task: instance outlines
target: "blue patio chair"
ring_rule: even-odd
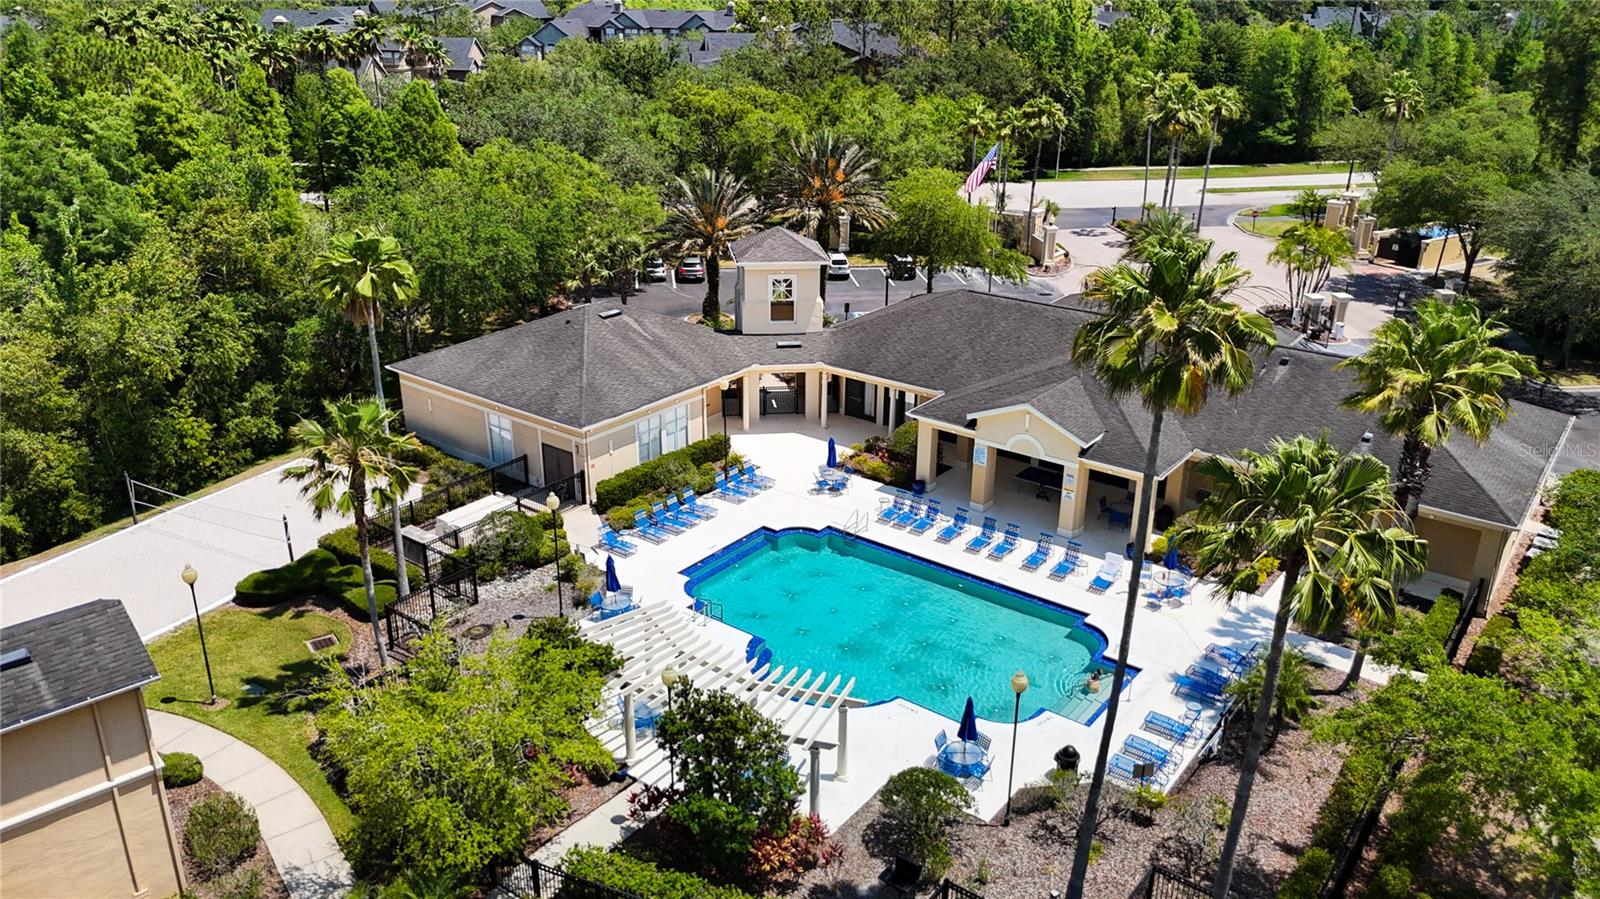
[[[943,543],[949,543],[961,535],[969,525],[970,515],[968,508],[958,506],[951,522],[936,535],[936,542]]]
[[[709,502],[701,502],[693,488],[686,487],[682,489],[681,498],[685,507],[703,520],[708,520],[717,516],[719,510]]]
[[[1065,544],[1065,551],[1068,555],[1077,556],[1081,554],[1083,550],[1083,546],[1081,542],[1075,539],[1068,539]]]
[[[701,519],[691,513],[682,506],[676,495],[669,493],[663,505],[667,514],[676,522],[686,528],[694,526],[700,523]]]
[[[1069,549],[1050,571],[1048,577],[1053,580],[1062,580],[1075,571],[1079,563],[1078,557]]]
[[[1141,762],[1121,753],[1116,753],[1108,765],[1107,772],[1110,777],[1126,785],[1135,787],[1143,785],[1152,784],[1158,787],[1165,787],[1168,782],[1168,778],[1159,768],[1145,778],[1136,778],[1134,774],[1135,766]]]
[[[1112,508],[1105,497],[1102,496],[1098,498],[1098,505],[1097,518],[1108,517]]]
[[[1023,561],[1021,568],[1026,571],[1034,571],[1043,565],[1049,558],[1053,547],[1051,535],[1047,532],[1042,532],[1033,552]]]
[[[1247,669],[1255,664],[1259,643],[1247,652],[1241,652],[1231,647],[1215,643],[1207,645],[1205,652],[1205,657],[1236,670],[1241,669]]]
[[[1122,560],[1114,553],[1108,553],[1100,568],[1090,583],[1089,590],[1093,593],[1102,593],[1109,589],[1120,575],[1122,567]]]
[[[962,779],[963,786],[970,791],[980,788],[991,769],[991,762],[989,758],[985,758],[971,768],[967,776]]]
[[[743,466],[743,481],[754,485],[759,489],[766,489],[775,485],[775,479],[758,473],[756,466],[746,461]]]
[[[993,560],[1001,560],[1014,551],[1018,543],[1020,526],[1014,523],[1008,523],[1001,539],[989,552],[988,557]]]
[[[603,547],[609,552],[619,556],[628,557],[638,549],[635,545],[625,540],[608,525],[603,523],[599,527],[599,536]]]
[[[1145,738],[1135,735],[1130,735],[1125,738],[1123,752],[1141,760],[1153,762],[1159,766],[1164,766],[1179,759],[1175,757],[1176,753],[1161,746]]]
[[[907,505],[906,494],[896,491],[892,496],[887,504],[880,508],[877,514],[877,519],[880,524],[888,524],[894,521],[901,514],[906,511]]]
[[[942,751],[944,747],[948,744],[948,737],[945,731],[941,730],[934,739],[934,744],[936,748],[936,751]]]
[[[980,732],[976,741],[986,753],[992,746],[992,739],[986,734]]]
[[[966,552],[976,554],[985,550],[995,540],[997,523],[996,518],[985,515],[979,534],[970,540],[966,547]]]
[[[1147,731],[1177,743],[1189,743],[1195,738],[1197,727],[1193,724],[1187,724],[1164,714],[1152,711],[1147,714],[1141,727]]]
[[[671,536],[670,532],[658,526],[649,520],[642,509],[636,509],[634,514],[636,533],[642,538],[650,542],[660,544]]]
[[[907,528],[913,534],[924,534],[936,524],[940,517],[940,503],[936,500],[928,500],[924,506],[921,516]]]
[[[1220,702],[1223,698],[1222,693],[1209,682],[1184,675],[1175,675],[1174,694],[1210,703]]]
[[[739,503],[755,494],[751,491],[732,482],[728,478],[726,471],[719,471],[714,477],[715,495],[732,502]]]
[[[603,593],[597,589],[591,595],[588,602],[590,608],[595,611],[599,611],[603,604]]]
[[[1214,686],[1219,693],[1233,680],[1226,675],[1200,664],[1189,665],[1185,673],[1189,677],[1209,683]]]
[[[667,511],[663,503],[658,503],[651,504],[651,518],[657,525],[670,534],[676,534],[684,532],[690,525]]]
[[[898,528],[907,528],[922,516],[925,503],[913,497],[907,504],[905,509],[897,516],[888,523],[892,526]]]

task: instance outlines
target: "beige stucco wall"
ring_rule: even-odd
[[[0,890],[8,897],[67,897],[170,896],[182,889],[179,872],[181,863],[160,783],[158,760],[150,744],[141,691],[135,690],[0,735]],[[41,808],[76,795],[77,799],[39,814]],[[131,780],[112,788],[116,778],[132,775]]]
[[[800,265],[764,265],[742,264],[736,269],[738,279],[735,315],[738,329],[745,334],[793,334],[821,330],[823,326],[823,304],[821,298],[821,267],[816,262]],[[795,320],[791,322],[773,322],[770,316],[770,281],[771,277],[792,277],[795,281]]]
[[[1049,420],[1036,413],[1024,409],[980,416],[975,431],[977,439],[1003,449],[1032,457],[1042,457],[1069,466],[1077,461],[1081,446]]]
[[[1416,532],[1429,541],[1428,571],[1474,583],[1480,577],[1492,584],[1496,581],[1508,540],[1509,532],[1487,527],[1477,527],[1464,522],[1448,521],[1432,517],[1425,511],[1416,522]]]
[[[637,439],[637,425],[640,419],[682,405],[688,405],[688,441],[693,442],[706,437],[706,409],[703,392],[698,391],[692,394],[653,404],[625,417],[606,424],[586,441],[587,468],[589,483],[594,484],[638,464],[640,460]]]
[[[407,427],[429,442],[455,455],[484,464],[489,463],[487,413],[492,410],[504,416],[512,423],[513,441],[512,456],[527,455],[530,479],[542,483],[550,482],[543,469],[542,443],[574,454],[574,471],[584,470],[585,443],[572,429],[557,427],[524,414],[439,385],[418,382],[402,377],[400,382],[402,403]]]

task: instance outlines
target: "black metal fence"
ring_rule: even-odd
[[[420,561],[424,577],[408,596],[398,598],[385,613],[385,628],[389,650],[405,652],[411,643],[427,632],[443,613],[447,617],[455,608],[477,604],[478,598],[478,583],[477,568],[473,563],[454,554],[461,544],[459,531],[453,531],[423,546]]]
[[[983,899],[982,895],[945,878],[932,895],[937,899]]]
[[[497,876],[496,885],[508,894],[526,899],[649,899],[584,878],[532,859],[528,859]]]
[[[1144,874],[1128,899],[1211,899],[1211,888],[1157,865],[1152,865]],[[1230,889],[1229,896],[1235,895]]]
[[[1454,661],[1464,640],[1472,621],[1486,613],[1487,600],[1486,591],[1486,581],[1480,578],[1470,589],[1462,601],[1460,611],[1445,641],[1444,646],[1447,659]]]
[[[399,505],[401,525],[425,526],[445,512],[492,493],[519,495],[530,490],[527,455],[522,455],[510,460],[439,485],[430,484],[417,499]],[[391,510],[381,510],[372,517],[373,545],[382,543],[385,548],[392,542]]]

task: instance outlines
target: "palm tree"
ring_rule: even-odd
[[[319,73],[325,73],[328,63],[338,55],[340,48],[340,37],[325,28],[309,28],[301,31],[293,32],[296,36],[301,55],[311,60]]]
[[[1033,208],[1043,143],[1046,137],[1063,129],[1067,121],[1065,112],[1059,103],[1047,98],[1037,98],[1024,106],[1023,113],[1027,120],[1030,134],[1036,142],[1031,178],[1028,210],[1031,218]]]
[[[980,140],[985,139],[994,132],[996,126],[995,117],[982,100],[975,100],[968,108],[962,121],[961,134],[970,140],[968,170],[973,169],[977,163],[976,151]]]
[[[719,295],[720,275],[719,260],[733,241],[754,231],[760,223],[758,204],[745,187],[743,179],[726,172],[714,172],[705,166],[685,177],[679,177],[662,202],[667,214],[665,225],[667,239],[665,252],[673,256],[700,254],[704,259],[707,286],[702,308],[703,319],[712,326],[719,324],[721,315]]]
[[[1297,317],[1304,304],[1306,295],[1320,291],[1327,283],[1335,266],[1348,270],[1353,253],[1349,240],[1342,232],[1312,224],[1295,224],[1285,230],[1268,256],[1268,262],[1283,265],[1291,303]]]
[[[1398,145],[1399,129],[1402,121],[1414,117],[1424,104],[1424,96],[1420,85],[1408,70],[1402,69],[1392,75],[1383,97],[1383,114],[1392,121],[1387,153],[1385,159],[1386,164],[1395,153]]]
[[[386,403],[382,381],[382,371],[376,329],[381,322],[385,305],[404,306],[417,291],[417,282],[413,266],[403,257],[397,238],[371,231],[358,229],[337,235],[332,239],[330,249],[316,258],[312,270],[312,277],[329,305],[357,327],[366,326],[372,368],[375,398],[381,407]],[[396,558],[403,558],[404,549],[397,494],[393,499],[391,521]],[[397,565],[398,596],[405,597],[411,592],[405,565]]]
[[[375,14],[358,17],[347,34],[348,38],[359,51],[355,53],[355,59],[359,60],[362,55],[375,53],[388,36],[389,26],[385,20]],[[375,63],[371,68],[375,102],[382,106],[379,74],[381,66]]]
[[[1144,218],[1144,211],[1149,205],[1148,201],[1150,166],[1154,127],[1157,117],[1155,113],[1157,95],[1165,81],[1165,76],[1157,72],[1146,70],[1133,76],[1132,81],[1134,92],[1144,97],[1143,105],[1144,109],[1143,118],[1147,126],[1144,171],[1144,185],[1141,203],[1141,218]]]
[[[1234,395],[1251,385],[1255,372],[1251,351],[1275,343],[1273,324],[1260,314],[1246,312],[1228,298],[1247,281],[1249,273],[1238,266],[1235,252],[1224,253],[1215,264],[1206,261],[1213,245],[1208,240],[1184,239],[1151,239],[1138,249],[1138,264],[1126,260],[1091,274],[1085,288],[1085,300],[1104,306],[1106,315],[1081,326],[1074,338],[1070,356],[1075,364],[1089,366],[1113,395],[1137,397],[1152,416],[1138,509],[1135,513],[1134,551],[1118,653],[1109,696],[1122,695],[1139,593],[1139,577],[1148,540],[1163,420],[1170,411],[1187,417],[1201,411],[1214,387]],[[1068,897],[1081,898],[1119,705],[1113,701],[1106,710],[1092,780],[1078,831]]]
[[[1237,89],[1229,85],[1217,85],[1202,92],[1201,98],[1208,121],[1208,141],[1199,207],[1195,218],[1197,223],[1202,220],[1208,185],[1212,156],[1223,122],[1237,120],[1244,115],[1245,109],[1241,95]]]
[[[1181,145],[1186,136],[1206,126],[1208,110],[1200,89],[1184,72],[1168,78],[1164,89],[1157,94],[1159,122],[1168,139],[1169,146],[1166,178],[1164,185],[1162,207],[1169,208],[1175,199],[1176,183],[1181,155]]]
[[[318,521],[330,510],[354,517],[368,608],[381,668],[389,662],[379,626],[380,616],[370,558],[368,500],[378,509],[391,505],[408,490],[419,472],[396,459],[401,453],[421,449],[413,435],[390,433],[395,414],[384,407],[381,400],[357,401],[325,401],[326,424],[304,419],[291,428],[291,438],[308,461],[286,468],[280,479],[301,482],[300,496],[307,498]],[[404,554],[396,544],[397,578],[405,579]]]
[[[257,64],[261,66],[270,81],[281,91],[285,89],[288,75],[292,73],[295,67],[298,55],[297,41],[293,32],[284,30],[264,32],[252,47],[252,55]]]
[[[1269,742],[1275,742],[1285,722],[1298,722],[1305,714],[1318,706],[1311,679],[1311,662],[1303,652],[1290,648],[1284,654],[1272,700],[1272,718]],[[1234,697],[1246,708],[1258,705],[1264,688],[1265,680],[1265,666],[1256,665],[1224,689],[1225,694]]]
[[[1147,261],[1147,254],[1154,248],[1164,246],[1174,246],[1199,240],[1197,229],[1193,222],[1181,213],[1168,210],[1154,210],[1149,217],[1133,223],[1127,227],[1128,246],[1120,257],[1125,260]]]
[[[1338,363],[1353,372],[1359,387],[1344,399],[1345,406],[1376,415],[1384,432],[1403,441],[1394,495],[1411,519],[1415,520],[1430,469],[1431,451],[1445,442],[1455,428],[1461,430],[1480,444],[1488,439],[1495,425],[1507,419],[1510,404],[1502,393],[1508,382],[1537,373],[1530,357],[1494,345],[1507,331],[1496,319],[1483,319],[1475,305],[1466,302],[1455,304],[1428,301],[1418,305],[1415,323],[1395,318],[1378,326],[1365,353]]]
[[[1254,592],[1260,585],[1255,564],[1268,558],[1278,561],[1283,577],[1270,646],[1213,890],[1216,899],[1226,899],[1283,662],[1285,640],[1291,614],[1307,621],[1322,621],[1354,596],[1360,605],[1394,606],[1396,585],[1424,567],[1428,543],[1415,535],[1389,488],[1389,469],[1379,459],[1362,453],[1344,455],[1323,436],[1273,440],[1265,452],[1243,451],[1238,462],[1213,456],[1198,467],[1199,474],[1211,481],[1214,491],[1197,512],[1192,523],[1169,532],[1169,543],[1193,553],[1197,576],[1217,581],[1226,600]]]
[[[882,189],[875,176],[876,162],[858,146],[825,129],[803,143],[797,140],[791,143],[791,155],[780,163],[776,193],[776,209],[786,217],[799,219],[825,249],[831,246],[830,238],[840,213],[849,213],[853,221],[870,230],[885,224],[890,217]]]
[[[1001,148],[997,164],[999,176],[996,182],[997,193],[996,200],[997,211],[1002,214],[1007,210],[1009,174],[1013,147],[1022,143],[1026,140],[1030,127],[1028,118],[1020,107],[1013,107],[1000,114],[996,120],[996,132]]]

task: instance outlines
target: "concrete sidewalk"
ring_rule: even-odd
[[[154,741],[159,752],[185,751],[201,758],[206,776],[226,790],[237,794],[255,809],[267,847],[293,899],[324,899],[346,895],[353,886],[353,874],[325,818],[306,792],[286,772],[259,751],[216,728],[176,715],[151,709],[149,716]]]

